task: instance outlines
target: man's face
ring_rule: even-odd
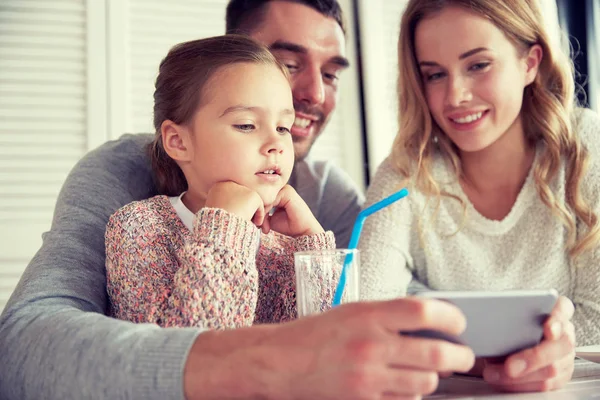
[[[315,141],[325,127],[336,105],[339,74],[349,65],[345,55],[345,40],[343,31],[335,20],[324,16],[312,8],[301,4],[285,1],[272,1],[266,5],[263,21],[251,34],[253,38],[268,46],[280,62],[287,66],[290,72],[296,121],[291,130],[296,160],[304,159]]]

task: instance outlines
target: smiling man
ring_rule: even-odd
[[[292,131],[297,162],[305,159],[315,141],[322,132],[336,106],[338,83],[341,72],[350,65],[345,55],[345,29],[339,5],[334,1],[246,1],[232,0],[227,8],[227,33],[244,33],[267,45],[280,62],[284,64],[290,72],[296,118]],[[251,16],[253,23],[248,22]]]

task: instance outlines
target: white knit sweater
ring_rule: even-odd
[[[426,221],[432,218],[433,205],[425,211],[426,198],[423,194],[409,188],[409,196],[367,218],[359,244],[361,251],[361,297],[365,299],[385,299],[404,296],[412,276],[431,288],[437,290],[489,290],[554,288],[572,300],[576,308],[574,319],[578,345],[600,344],[600,248],[590,251],[571,261],[565,251],[566,229],[542,202],[537,193],[531,171],[509,214],[501,221],[489,220],[477,212],[464,193],[455,176],[445,168],[443,160],[439,157],[433,162],[433,175],[444,189],[462,198],[467,203],[467,215],[464,227],[459,229],[463,222],[462,208],[456,199],[442,198],[437,218],[424,231],[425,251],[419,240],[417,217],[421,216]],[[590,167],[582,183],[582,194],[600,217],[600,116],[587,110],[582,112],[574,127],[590,154]],[[367,206],[398,190],[401,178],[388,158],[381,164],[367,193]],[[556,196],[565,199],[565,169],[563,164],[556,180],[551,187]],[[584,231],[583,224],[577,223],[578,236]]]

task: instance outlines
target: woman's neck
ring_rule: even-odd
[[[510,193],[518,193],[522,187],[528,174],[535,157],[535,146],[526,139],[520,122],[516,121],[509,131],[487,148],[477,152],[464,152],[460,153],[462,169],[462,183],[481,193],[504,191]]]

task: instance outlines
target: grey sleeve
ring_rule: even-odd
[[[339,248],[345,248],[348,246],[355,220],[362,208],[364,201],[364,196],[358,187],[354,182],[342,169],[331,163],[327,163],[325,167],[327,171],[324,176],[322,197],[316,217],[325,230],[331,230],[335,233],[336,245]]]
[[[157,399],[183,399],[183,369],[187,354],[199,332],[195,329],[163,329],[147,324],[137,325],[107,317],[108,301],[106,292],[104,238],[105,227],[110,215],[121,206],[134,200],[150,197],[155,194],[148,160],[143,150],[149,136],[130,135],[104,145],[84,157],[71,172],[60,193],[50,231],[44,234],[42,247],[31,261],[0,318],[0,399],[127,399],[134,398]]]

